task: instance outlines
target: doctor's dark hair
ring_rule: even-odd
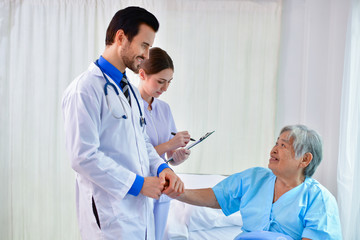
[[[174,67],[173,62],[171,58],[167,53],[167,52],[158,47],[154,47],[150,49],[149,54],[149,59],[144,60],[139,67],[144,70],[146,74],[151,75],[151,74],[155,74],[165,69],[171,68],[174,72]]]
[[[310,152],[313,156],[312,160],[309,164],[304,170],[304,176],[311,177],[314,173],[316,169],[319,165],[322,159],[322,141],[320,135],[316,131],[312,130],[307,127],[303,125],[293,125],[291,126],[286,126],[280,131],[280,135],[281,133],[289,131],[289,139],[293,138],[293,146],[295,153],[295,157],[298,158],[302,157],[306,153]]]
[[[142,8],[131,6],[133,7],[128,7],[120,10],[115,14],[110,23],[107,29],[105,43],[106,45],[110,45],[114,42],[114,38],[118,30],[122,29],[130,42],[131,42],[134,37],[138,34],[140,24],[145,24],[149,26],[156,32],[158,31],[159,27],[159,22],[153,14]]]

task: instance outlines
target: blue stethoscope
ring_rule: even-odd
[[[93,63],[98,66],[103,75],[106,82],[104,86],[104,91],[106,98],[107,104],[113,116],[117,119],[126,119],[128,118],[127,113],[121,98],[120,98],[118,89],[117,88],[114,84],[110,82],[104,73],[102,69],[98,63],[98,60],[97,60]],[[108,86],[112,87],[116,94],[118,98],[125,113],[124,115],[120,116],[116,116],[113,112],[108,99]],[[146,121],[143,115],[138,99],[131,85],[132,84],[128,84],[133,95],[137,103],[140,115],[140,126],[142,127],[146,125]]]

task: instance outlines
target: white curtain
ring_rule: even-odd
[[[277,96],[276,133],[285,125],[302,123],[318,131],[323,140],[323,160],[313,176],[335,196],[337,195],[337,184],[336,180],[339,146],[339,137],[341,90],[342,85],[347,22],[350,5],[349,0],[285,0],[283,6],[279,72]]]
[[[188,130],[193,137],[197,139],[207,132],[215,130],[214,134],[198,146],[193,148],[191,157],[185,163],[174,168],[177,172],[230,174],[254,166],[267,166],[269,152],[274,141],[274,136],[276,104],[276,83],[280,37],[281,13],[280,1],[191,1],[187,0],[168,5],[166,20],[159,32],[158,44],[168,51],[174,62],[175,68],[174,78],[168,91],[162,98],[169,103],[172,108],[178,130]]]
[[[208,131],[215,130],[214,135],[193,150],[191,158],[176,170],[180,172],[215,173],[230,174],[251,166],[266,165],[269,151],[274,139],[276,92],[276,75],[279,49],[281,0],[218,1],[214,0],[140,1],[88,1],[84,0],[68,1],[19,0],[9,1],[0,0],[0,100],[1,104],[0,123],[0,220],[0,239],[79,239],[75,210],[74,177],[64,146],[64,135],[60,104],[63,91],[71,81],[103,52],[106,26],[116,11],[130,5],[138,5],[144,7],[157,16],[161,25],[154,44],[168,51],[175,63],[175,73],[172,86],[163,98],[170,103],[179,130],[189,130],[194,138],[198,138]]]
[[[354,240],[359,239],[360,233],[359,225],[360,221],[360,193],[359,189],[360,177],[360,112],[360,0],[352,0],[352,6],[348,24],[344,71],[342,94],[340,131],[338,170],[337,174],[338,190],[338,198],[343,234],[343,239],[350,240]]]

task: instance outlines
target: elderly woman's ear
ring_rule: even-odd
[[[301,162],[301,167],[305,168],[309,165],[313,158],[313,157],[312,153],[308,152],[306,153],[305,153]]]

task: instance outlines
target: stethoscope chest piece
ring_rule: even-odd
[[[142,127],[146,125],[146,121],[144,117],[142,115],[140,118],[140,126]]]

